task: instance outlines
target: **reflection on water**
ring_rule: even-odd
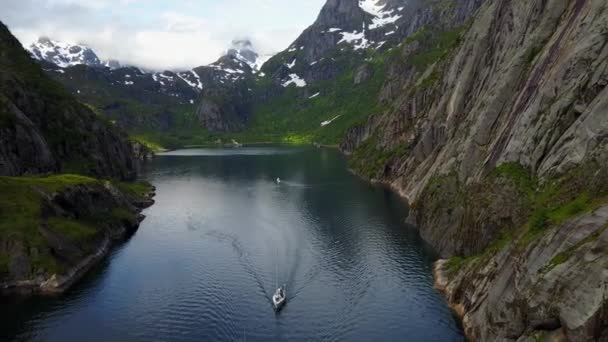
[[[76,288],[60,298],[3,303],[1,337],[53,341],[78,340],[96,341],[119,340],[246,341],[462,341],[463,337],[449,309],[432,285],[430,254],[414,229],[403,224],[407,210],[404,203],[392,193],[361,181],[347,172],[343,158],[336,151],[299,148],[265,147],[234,149],[199,149],[176,151],[160,156],[148,166],[144,177],[157,186],[156,205],[146,210],[147,218],[133,238],[118,249]],[[278,284],[287,284],[288,303],[279,315],[272,310],[270,297]],[[275,183],[277,176],[284,181]]]

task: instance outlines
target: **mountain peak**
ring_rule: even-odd
[[[253,45],[250,40],[246,39],[236,39],[231,42],[231,47],[226,51],[225,56],[232,57],[237,59],[249,65],[252,69],[256,70],[256,63],[259,57],[258,53],[254,50]]]
[[[231,47],[226,51],[225,56],[231,57],[245,63],[255,72],[259,70],[265,61],[266,61],[271,57],[264,55],[265,56],[260,56],[249,39],[245,38],[238,39],[234,39],[231,43]]]
[[[27,49],[35,59],[51,63],[63,68],[79,65],[85,65],[93,67],[107,67],[114,69],[121,67],[119,62],[114,60],[102,61],[91,48],[84,44],[78,44],[56,41],[46,36],[41,36],[38,40],[31,44]]]

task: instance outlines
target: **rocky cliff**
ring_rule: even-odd
[[[54,293],[64,291],[109,251],[114,244],[124,239],[136,230],[143,217],[140,213],[142,209],[152,204],[153,188],[146,184],[131,184],[96,180],[82,176],[60,175],[56,176],[31,178],[25,177],[0,177],[0,193],[12,195],[0,199],[0,210],[3,214],[0,220],[1,233],[0,238],[0,294],[19,293]]]
[[[96,116],[94,112],[76,100],[57,83],[49,79],[21,46],[4,25],[0,23],[0,175],[16,175],[52,172],[69,172],[128,179],[134,178],[137,170],[137,160],[133,157],[131,145],[126,136],[114,127],[111,123]]]
[[[445,259],[436,266],[440,286],[463,319],[465,330],[471,340],[492,341],[560,338],[573,341],[606,340],[608,320],[606,313],[607,284],[606,196],[608,192],[608,113],[606,84],[608,80],[608,5],[603,0],[572,0],[524,1],[486,0],[469,18],[456,14],[478,4],[472,1],[429,1],[430,11],[439,15],[404,41],[388,68],[388,78],[377,98],[385,108],[348,132],[341,148],[351,155],[351,166],[362,175],[390,185],[409,199],[413,208],[411,219],[419,225],[423,237],[433,245]]]

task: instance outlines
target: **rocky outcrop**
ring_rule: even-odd
[[[60,85],[48,79],[38,65],[34,63],[18,41],[13,37],[5,26],[0,24],[0,46],[2,50],[0,54],[0,137],[0,175],[16,175],[63,171],[124,179],[134,179],[137,168],[137,161],[133,158],[131,146],[126,136],[118,130],[110,123],[99,118],[90,109],[78,102],[62,89]]]
[[[403,42],[396,60],[388,67],[388,78],[378,99],[388,109],[349,131],[342,145],[343,150],[353,153],[352,167],[373,179],[390,184],[412,202],[412,220],[418,224],[423,235],[449,263],[437,265],[446,277],[437,278],[447,292],[450,302],[464,318],[465,329],[470,339],[481,341],[525,340],[529,338],[561,336],[572,341],[605,340],[607,323],[605,301],[608,291],[603,285],[606,253],[603,232],[608,220],[597,203],[605,203],[608,153],[608,113],[607,108],[608,52],[606,2],[598,0],[544,1],[522,1],[487,0],[468,21],[460,14],[474,6],[474,2],[463,2],[442,13],[436,24],[431,23]]]
[[[120,185],[83,178],[62,186],[58,177],[21,180],[17,178],[5,178],[0,181],[3,190],[9,188],[14,192],[19,205],[27,204],[38,208],[36,217],[20,217],[35,225],[17,229],[14,234],[1,234],[0,239],[0,294],[30,294],[34,293],[51,294],[65,291],[94,265],[109,252],[112,246],[130,236],[138,227],[144,216],[140,214],[142,209],[153,204],[154,187],[146,185],[137,185],[147,189],[145,193],[139,193],[129,190],[130,185]],[[28,235],[23,235],[21,229],[28,229]],[[20,196],[31,191],[27,197]]]
[[[608,215],[608,206],[603,206],[591,212],[576,218],[552,229],[545,235],[527,244],[519,240],[514,240],[495,254],[474,259],[458,270],[451,270],[449,261],[442,260],[435,264],[435,274],[439,288],[444,291],[449,301],[462,318],[467,335],[478,341],[491,341],[500,338],[512,341],[547,340],[549,336],[561,336],[561,340],[576,341],[602,341],[606,340],[608,276],[605,271],[608,260],[608,233],[607,229]]]

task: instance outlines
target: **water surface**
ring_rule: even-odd
[[[82,282],[67,294],[55,299],[34,299],[4,304],[0,314],[0,337],[7,339],[52,341],[80,340],[93,341],[409,341],[463,341],[462,333],[441,295],[432,287],[431,256],[415,229],[404,224],[407,205],[389,190],[372,186],[347,172],[344,159],[337,151],[280,147],[238,149],[197,149],[176,151],[162,155],[148,165],[143,176],[157,187],[156,204],[144,212],[147,217],[136,234],[117,249]],[[288,303],[278,315],[272,310],[270,298],[278,283],[287,285]]]

